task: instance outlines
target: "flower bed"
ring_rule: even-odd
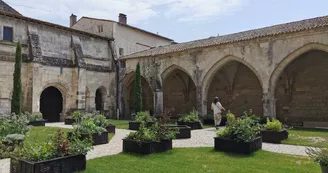
[[[138,130],[140,128],[141,122],[130,121],[129,124],[129,130]],[[153,122],[147,122],[146,125],[146,127],[149,127],[153,125],[155,123]]]
[[[80,140],[84,140],[90,137],[91,134],[92,143],[94,146],[97,145],[107,144],[109,142],[108,137],[108,132],[102,132],[101,134],[97,133],[87,134],[80,134],[79,138]],[[68,137],[71,137],[73,134],[73,132],[68,132]]]
[[[215,137],[215,150],[220,151],[229,152],[246,154],[250,154],[262,148],[262,141],[261,137],[259,137],[251,141],[246,142],[242,141],[237,142],[236,140],[226,139],[221,138],[219,137]]]
[[[37,113],[33,114],[27,113],[26,112],[27,116],[29,123],[28,121],[27,125],[36,126],[45,126],[45,122],[47,122],[43,119],[42,114]]]
[[[177,123],[179,125],[185,125],[190,127],[192,129],[190,130],[201,129],[203,128],[201,123],[200,122],[198,115],[198,112],[195,110],[192,111],[188,114],[181,117],[179,119]]]
[[[76,120],[72,118],[65,118],[64,122],[66,126],[67,125],[71,125],[76,122]]]
[[[179,131],[178,135],[177,133],[176,135],[176,139],[186,139],[191,138],[191,129],[190,127],[181,125],[182,126],[168,126],[166,127],[170,130],[174,130],[175,129]]]
[[[107,132],[110,133],[115,133],[115,125],[109,124],[111,125],[107,125],[106,128]]]
[[[282,140],[286,140],[288,138],[288,134],[287,130],[283,130],[279,132],[274,131],[262,130],[261,131],[262,140],[263,142],[274,143],[278,143],[280,144]]]
[[[145,155],[148,154],[156,153],[161,152],[165,152],[172,149],[172,140],[163,140],[159,142],[152,141],[148,142],[142,141],[136,141],[127,139],[123,139],[123,152],[131,152]]]
[[[39,121],[34,121],[27,123],[27,125],[36,126],[45,126],[45,122],[47,121],[43,120],[37,120]]]
[[[190,130],[201,129],[203,128],[200,122],[199,121],[193,122],[186,122],[178,121],[177,124],[179,125],[183,125],[188,126],[192,129]]]
[[[86,159],[85,155],[78,155],[74,156],[70,156],[57,158],[49,160],[34,162],[27,161],[22,159],[14,158],[11,159],[11,164],[10,169],[11,173],[72,173],[80,171],[84,171],[86,168]]]

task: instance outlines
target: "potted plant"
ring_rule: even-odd
[[[269,118],[268,117],[265,125],[264,125],[262,130],[261,131],[262,140],[263,142],[274,143],[278,143],[280,144],[282,140],[284,140],[288,138],[288,132],[285,128],[284,130],[282,124],[279,120],[273,118],[271,122]]]
[[[217,133],[217,137],[213,138],[215,139],[215,150],[229,152],[248,154],[252,153],[262,148],[262,138],[259,136],[260,128],[259,124],[253,122],[253,120],[249,117],[241,117],[237,119],[231,119],[229,118],[228,124],[224,129],[220,129]]]
[[[82,141],[76,138],[66,138],[61,130],[58,130],[57,133],[45,142],[43,143],[27,143],[21,148],[17,148],[15,155],[11,159],[10,169],[11,173],[50,173],[48,172],[57,173],[71,173],[79,171],[82,171],[86,169],[86,155],[89,150],[92,149],[92,146],[89,139]]]
[[[321,166],[322,173],[328,173],[328,149],[326,148],[308,148],[307,147],[306,152],[308,155],[310,157]]]
[[[152,118],[149,113],[149,111],[146,111],[142,112],[138,112],[136,115],[135,121],[130,121],[129,124],[129,129],[132,130],[138,130],[140,127],[141,123],[144,123],[146,127],[149,127],[153,125],[154,123],[153,119]]]
[[[198,116],[198,110],[197,112],[194,108],[194,110],[190,112],[190,113],[179,118],[178,123],[177,121],[178,125],[185,125],[190,127],[192,129],[190,130],[201,129],[203,128]]]
[[[171,113],[169,111],[165,110],[164,111],[162,115],[158,117],[158,119],[161,125],[166,127],[169,130],[173,130],[177,132],[175,136],[175,139],[186,139],[191,138],[191,128],[189,126],[183,125],[169,125],[168,123],[170,122],[171,118]]]
[[[73,123],[77,123],[79,120],[80,122],[83,117],[83,113],[79,111],[74,111],[73,113],[65,118],[65,125],[72,125]]]
[[[83,119],[78,123],[73,124],[73,132],[68,132],[68,136],[70,137],[73,136],[77,136],[82,140],[90,137],[91,136],[93,143],[93,145],[97,145],[106,144],[109,142],[108,139],[108,133],[106,129],[102,127],[96,125],[92,119]]]
[[[214,124],[214,120],[213,113],[210,113],[206,115],[203,120],[203,124],[206,125],[213,125]]]
[[[45,122],[47,122],[43,119],[42,114],[38,113],[30,114],[27,113],[28,120],[29,122],[28,121],[27,125],[36,126],[45,126]]]
[[[115,133],[115,125],[111,124],[110,123],[108,119],[107,121],[107,118],[102,114],[98,114],[96,115],[92,118],[95,125],[99,127],[102,127],[106,129],[108,133]]]

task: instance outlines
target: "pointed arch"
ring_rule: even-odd
[[[161,83],[163,87],[163,83],[168,76],[173,72],[177,70],[183,71],[185,73],[192,79],[194,83],[195,83],[195,82],[192,76],[187,70],[180,66],[174,64],[170,66],[164,70],[161,74],[161,81],[162,79]]]

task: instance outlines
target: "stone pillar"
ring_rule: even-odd
[[[203,107],[204,105],[202,99],[202,86],[196,86],[196,109],[198,112],[200,116],[204,116],[203,111]]]
[[[262,98],[263,104],[263,116],[269,116],[276,117],[276,107],[275,102],[276,104],[276,100],[271,94],[267,93],[264,93],[263,96],[263,100]]]
[[[78,81],[77,86],[77,99],[76,101],[77,105],[77,109],[80,110],[85,110],[86,108],[85,104],[86,102],[86,70],[82,68],[78,68],[77,71],[78,71],[77,80]]]
[[[161,115],[163,111],[163,91],[161,90],[156,90],[154,93],[154,98],[155,96],[154,100],[155,104],[154,102],[154,115]]]

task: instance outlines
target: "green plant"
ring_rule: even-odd
[[[105,128],[101,127],[96,125],[92,119],[82,119],[79,123],[73,124],[74,131],[75,133],[84,134],[91,134],[96,133],[100,134],[107,131]]]
[[[42,114],[38,113],[31,114],[29,113],[24,113],[27,115],[29,123],[30,122],[40,121],[43,120]]]
[[[93,115],[93,119],[92,117],[94,123],[96,126],[106,128],[109,124],[110,126],[110,123],[103,114],[98,114],[94,116]]]
[[[228,139],[230,139],[238,141],[244,141],[246,142],[251,141],[258,137],[260,130],[260,125],[258,124],[252,124],[255,122],[249,117],[241,117],[243,118],[239,118],[226,126],[225,129],[221,129],[217,132],[217,136],[221,138]]]
[[[178,121],[187,122],[199,122],[198,111],[197,112],[194,108],[190,113],[179,118]]]
[[[136,120],[134,121],[142,123],[153,122],[153,121],[149,113],[149,111],[145,111],[143,112],[138,112],[136,115]]]
[[[267,122],[265,126],[264,124],[264,127],[266,130],[280,132],[282,129],[282,124],[279,120],[275,119],[271,119],[273,120],[271,122],[269,118],[267,118]]]
[[[138,63],[136,67],[135,85],[135,112],[141,112],[142,110],[142,92],[141,79],[140,64]]]
[[[28,122],[27,116],[23,115],[18,116],[18,115],[13,114],[12,116],[6,116],[0,117],[0,139],[6,137],[7,135],[14,134],[20,134],[24,135],[29,131],[31,127],[26,125]]]
[[[236,119],[234,114],[229,111],[231,110],[228,110],[228,112],[226,116],[227,116],[227,123],[228,125],[233,123],[237,120]]]
[[[15,66],[14,72],[13,77],[14,75],[13,82],[13,91],[11,103],[11,112],[17,114],[17,115],[21,115],[22,94],[22,90],[21,75],[22,53],[21,50],[21,46],[20,42],[18,42],[16,47]]]
[[[315,162],[319,163],[320,165],[328,167],[328,149],[326,148],[307,148],[306,151],[307,155],[312,158]]]

